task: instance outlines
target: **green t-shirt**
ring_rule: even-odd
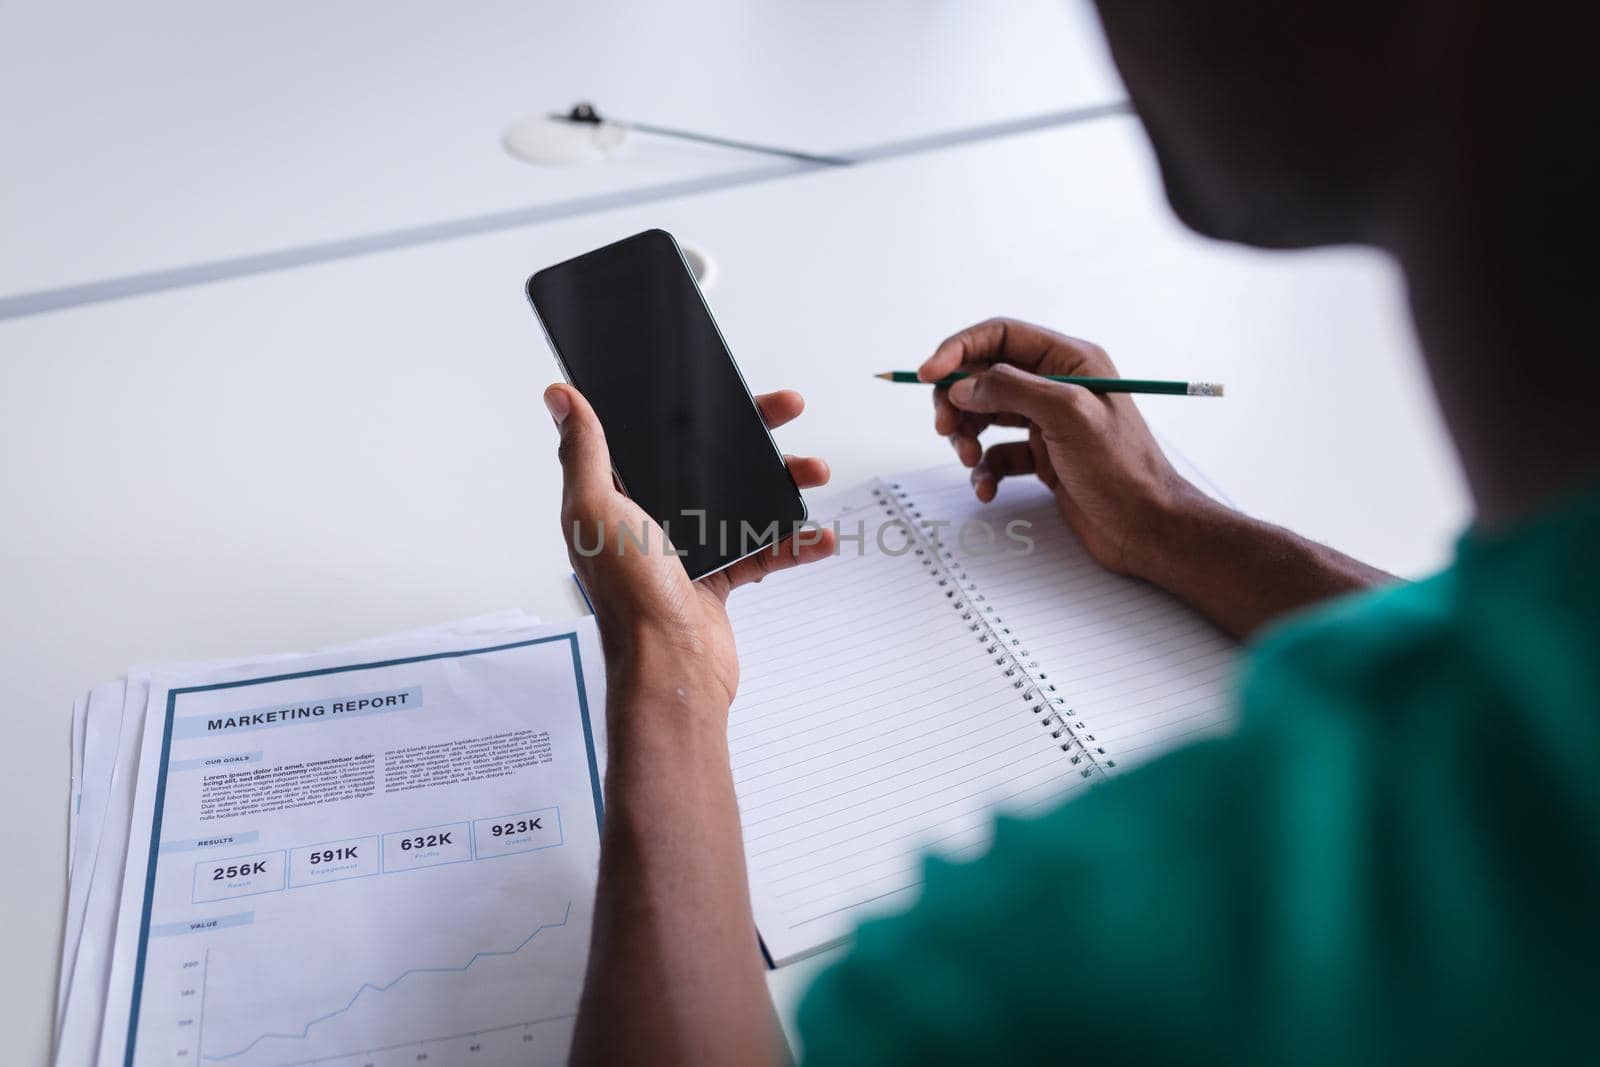
[[[1279,628],[1250,651],[1243,676],[1241,725],[1234,736],[1177,752],[1036,820],[1000,819],[991,852],[973,863],[927,862],[925,892],[907,914],[864,924],[847,956],[818,980],[799,1013],[806,1064],[1032,1063],[1046,1060],[1318,1063],[1600,1058],[1600,493],[1592,493],[1502,537],[1467,536],[1451,569],[1429,580],[1341,600]]]

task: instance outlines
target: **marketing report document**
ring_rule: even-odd
[[[601,817],[603,670],[592,620],[364,653],[312,657],[279,671],[232,672],[152,681],[99,1063],[283,1067],[287,1065],[503,1065],[565,1062],[588,949]]]

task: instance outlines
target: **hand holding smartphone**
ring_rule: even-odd
[[[647,231],[535,273],[526,290],[567,381],[586,397],[604,427],[615,475],[625,492],[669,534],[691,579],[713,574],[791,534],[807,515],[800,493],[673,237],[660,229]]]

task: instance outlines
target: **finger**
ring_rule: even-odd
[[[959,432],[949,435],[949,441],[963,467],[972,468],[981,460],[982,446],[975,434]]]
[[[996,444],[985,450],[979,462],[972,470],[971,479],[976,494],[981,501],[986,503],[995,499],[999,482],[1004,478],[1032,474],[1035,470],[1035,457],[1028,441],[1023,440]]]
[[[1027,420],[1019,415],[1004,412],[994,413],[974,413],[962,411],[949,402],[946,388],[935,389],[935,430],[941,436],[949,437],[953,432],[976,436],[991,425],[1020,427],[1026,425]]]
[[[1038,427],[1030,427],[1027,443],[1033,459],[1035,474],[1043,484],[1053,492],[1058,488],[1059,477],[1050,459],[1048,445]]]
[[[988,423],[987,416],[970,416],[953,406],[948,400],[948,387],[939,387],[933,390],[935,411],[935,431],[945,437],[958,432],[965,432],[975,437]]]
[[[767,575],[824,559],[834,554],[836,547],[835,531],[826,527],[804,530],[741,560],[723,572],[728,578],[728,590],[760,581]]]
[[[983,414],[970,414],[962,411],[949,402],[946,388],[936,390],[934,427],[937,434],[953,440],[957,435],[975,438],[991,423],[991,417]]]
[[[1092,393],[1078,386],[1049,380],[1008,365],[1000,364],[955,384],[950,391],[950,402],[961,411],[972,413],[1005,413],[1022,416],[1036,425],[1056,432],[1069,433],[1085,425],[1104,412],[1104,403]]]
[[[935,431],[950,441],[959,455],[973,455],[972,446],[963,442],[969,439],[976,443],[979,434],[992,425],[1020,427],[1026,425],[1026,420],[1020,416],[1008,413],[976,413],[964,412],[952,405],[944,394],[948,391],[942,388],[935,390]]]
[[[793,390],[780,390],[756,396],[756,402],[766,426],[770,429],[775,429],[788,423],[800,415],[804,409],[804,400],[800,393]]]
[[[613,479],[607,444],[598,419],[590,405],[576,389],[564,384],[554,384],[544,392],[545,403],[557,425],[560,435],[559,457],[563,470],[563,511],[577,518],[594,511],[613,489]]]
[[[1116,368],[1103,348],[1091,342],[1011,319],[992,319],[962,331],[943,342],[918,371],[922,381],[934,381],[951,373],[997,363],[1007,363],[1041,374],[1116,376]]]
[[[1031,324],[1007,318],[994,318],[967,328],[947,338],[921,366],[918,373],[922,381],[933,381],[971,365],[1006,361],[1030,370],[1036,369],[1059,349],[1067,350],[1069,358],[1075,340]]]
[[[962,414],[948,402],[948,389],[944,387],[937,387],[932,390],[932,399],[935,411],[934,427],[937,434],[947,437],[956,431]]]
[[[946,388],[935,389],[935,429],[950,442],[958,458],[964,466],[971,467],[978,462],[983,451],[978,435],[992,425],[1026,426],[1026,419],[1010,413],[974,413],[962,411],[949,402]]]
[[[830,468],[825,461],[817,457],[800,457],[784,455],[786,466],[797,487],[803,489],[816,488],[827,484],[831,475]]]
[[[982,452],[977,440],[978,435],[987,424],[987,415],[968,415],[956,408],[948,401],[948,388],[940,387],[933,390],[935,409],[935,431],[949,440],[963,466],[972,466]]]
[[[934,399],[933,422],[934,432],[947,440],[968,467],[977,462],[982,449],[978,444],[978,435],[991,426],[1024,426],[1027,420],[1012,414],[975,414],[960,410],[946,398]]]

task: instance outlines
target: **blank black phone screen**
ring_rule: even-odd
[[[614,468],[627,493],[657,522],[664,524],[692,579],[715,571],[787,534],[806,516],[803,502],[672,236],[652,229],[536,273],[528,282],[527,293],[569,380],[595,408],[605,432]],[[605,551],[617,551],[617,532],[607,529]]]

